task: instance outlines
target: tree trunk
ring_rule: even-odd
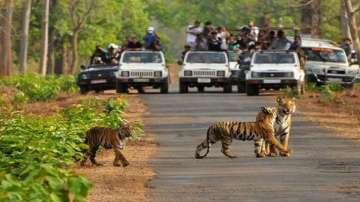
[[[20,50],[19,62],[20,64],[20,73],[22,73],[26,72],[27,68],[28,45],[29,27],[31,15],[31,10],[32,0],[24,0],[25,5],[24,6],[24,11],[22,23],[23,23],[22,26]]]
[[[301,3],[305,5],[306,4],[306,6],[303,6],[301,9],[301,29],[302,33],[307,34],[311,34],[312,26],[312,10],[311,5],[307,5],[308,4],[310,0],[302,0]]]
[[[351,0],[344,0],[347,14],[349,18],[349,26],[353,42],[354,49],[356,50],[359,63],[360,65],[360,41],[359,39],[357,25],[355,13],[353,12],[353,8]]]
[[[302,33],[311,35],[312,36],[320,36],[321,34],[321,0],[303,0],[300,2],[304,5],[301,9],[301,29]]]
[[[312,5],[311,3],[312,13],[312,21],[311,25],[312,27],[311,35],[316,37],[320,37],[321,35],[321,0],[313,0]]]
[[[1,38],[0,41],[1,51],[2,51],[0,55],[0,76],[7,76],[11,74],[12,66],[12,45],[11,40],[12,20],[14,8],[14,4],[13,0],[5,0],[4,8],[6,8],[1,12],[3,16],[2,27],[2,29],[0,33]]]
[[[43,3],[43,7],[42,26],[41,47],[41,54],[40,67],[40,71],[41,75],[45,76],[46,75],[47,67],[48,48],[48,29],[49,11],[49,0],[44,0]]]
[[[72,54],[72,58],[70,68],[70,74],[74,74],[75,73],[78,62],[78,39],[80,30],[74,30],[72,36],[71,42]]]
[[[345,2],[342,0],[341,3],[340,15],[341,19],[341,25],[342,37],[344,38],[348,38],[352,39],[349,26],[349,17],[348,17],[346,9]]]

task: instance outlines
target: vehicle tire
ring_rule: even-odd
[[[88,93],[89,92],[89,88],[87,87],[80,87],[80,94],[84,95]]]
[[[201,93],[203,93],[205,88],[204,86],[198,86],[197,89],[198,87],[198,92]]]
[[[188,87],[186,83],[182,82],[179,83],[180,93],[188,93]]]
[[[128,88],[126,84],[123,84],[119,82],[116,82],[116,92],[119,93],[127,93]]]
[[[237,86],[238,89],[238,93],[245,93],[246,91],[246,86],[244,82],[239,82]]]
[[[98,93],[104,92],[103,91],[105,90],[97,89],[96,88],[95,93],[99,94]]]
[[[223,92],[226,93],[232,93],[232,84],[230,83],[226,83],[225,85],[224,83]]]
[[[161,94],[167,94],[169,90],[168,89],[168,82],[164,82],[161,86],[160,91]]]
[[[246,92],[247,96],[255,96],[259,95],[259,87],[256,85],[252,85],[248,84],[247,86],[246,84]]]

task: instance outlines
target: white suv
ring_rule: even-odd
[[[126,51],[122,53],[119,65],[119,69],[116,74],[116,88],[118,93],[123,93],[127,92],[128,88],[131,87],[137,88],[141,92],[143,91],[143,87],[147,86],[151,86],[154,88],[160,88],[160,93],[168,93],[168,70],[166,66],[164,54],[160,51]]]
[[[325,84],[331,82],[338,83],[347,86],[352,86],[356,79],[356,76],[358,72],[358,67],[350,65],[344,50],[340,48],[335,46],[328,41],[319,39],[303,38],[302,43],[302,49],[306,57],[305,69],[306,71],[307,80],[319,84]]]
[[[305,76],[304,71],[300,68],[300,64],[298,56],[295,52],[279,51],[261,51],[259,52],[255,52],[252,58],[250,69],[246,74],[246,92],[248,96],[258,95],[260,89],[273,89],[277,90],[281,88],[289,87],[295,89],[299,95],[304,92],[305,84],[304,80]]]
[[[197,87],[199,92],[203,92],[205,87],[223,87],[225,93],[231,93],[232,89],[231,80],[231,72],[229,66],[229,60],[226,52],[199,51],[190,51],[186,53],[182,66],[182,67],[179,73],[179,79],[180,93],[187,93],[189,87]]]

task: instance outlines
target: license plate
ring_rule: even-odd
[[[209,78],[198,78],[198,83],[211,83],[211,79]]]
[[[149,79],[134,79],[134,82],[149,82]]]
[[[342,79],[340,78],[328,78],[328,81],[331,82],[342,82]]]
[[[264,83],[267,84],[277,84],[281,83],[281,80],[264,80]]]
[[[104,79],[101,80],[93,80],[92,79],[91,84],[98,84],[105,83],[108,81]]]

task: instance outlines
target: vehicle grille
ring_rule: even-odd
[[[345,74],[346,73],[345,70],[331,70],[331,69],[326,72],[329,74]]]
[[[288,77],[292,77],[293,75],[293,73],[291,72],[261,72],[263,73],[259,73],[259,77],[266,78],[277,78]]]
[[[216,77],[216,71],[193,71],[193,76],[196,77]]]
[[[130,77],[135,77],[146,78],[153,77],[153,74],[155,74],[151,71],[146,71],[148,72],[144,71],[131,71],[130,73]]]
[[[100,71],[96,72],[92,72],[88,73],[90,79],[103,79],[115,77],[114,73],[115,71]]]

